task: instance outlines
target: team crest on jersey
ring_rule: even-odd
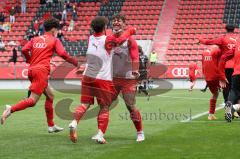
[[[123,49],[127,49],[128,47],[128,41],[125,41],[120,47]]]
[[[114,49],[114,53],[117,54],[121,53],[122,51],[121,47],[115,47]]]

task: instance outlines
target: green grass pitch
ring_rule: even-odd
[[[101,145],[97,144],[89,138],[97,132],[96,118],[81,121],[78,128],[78,144],[71,143],[68,137],[68,125],[70,121],[55,116],[55,122],[66,129],[63,132],[55,134],[48,134],[44,109],[44,99],[43,97],[35,107],[14,114],[7,120],[5,125],[0,127],[0,159],[79,159],[84,158],[99,159],[118,158],[125,159],[129,158],[134,159],[213,159],[231,159],[237,157],[240,153],[239,149],[240,145],[239,139],[240,135],[239,130],[240,122],[236,120],[231,123],[226,123],[223,118],[223,110],[217,111],[218,120],[214,121],[208,121],[206,115],[188,122],[184,123],[180,121],[194,115],[208,111],[208,100],[210,96],[209,92],[201,93],[198,89],[190,93],[186,90],[173,90],[159,96],[152,96],[149,101],[144,97],[137,97],[137,104],[141,111],[144,121],[144,128],[146,139],[143,143],[135,143],[136,134],[131,120],[129,120],[126,108],[121,98],[117,107],[110,112],[110,120],[108,130],[105,137],[109,144]],[[28,93],[25,91],[2,91],[0,93],[0,111],[2,112],[5,104],[14,104],[23,98]],[[73,99],[71,110],[73,110],[75,106],[79,104],[79,95],[72,95],[55,92],[55,103],[67,96]],[[218,104],[223,103],[221,94]]]

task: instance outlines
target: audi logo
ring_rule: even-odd
[[[36,48],[41,48],[39,49],[43,48],[46,48],[47,46],[47,44],[45,43],[34,43],[33,47]]]
[[[22,77],[24,78],[28,78],[28,69],[23,69],[22,72]]]
[[[172,71],[172,75],[175,77],[188,77],[188,68],[173,68]]]

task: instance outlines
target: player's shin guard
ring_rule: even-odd
[[[131,119],[133,122],[137,131],[138,132],[142,131],[142,118],[140,113],[139,110],[135,109],[133,109],[130,114]]]
[[[45,106],[45,111],[47,119],[48,126],[50,127],[54,126],[54,120],[53,122],[54,112],[53,103],[53,99],[47,98],[46,97]]]
[[[99,112],[97,120],[98,122],[98,129],[102,131],[102,132],[104,135],[108,126],[109,118],[109,107],[107,106],[105,107],[101,107]]]
[[[209,112],[209,114],[214,114],[215,113],[216,105],[216,101],[218,100],[214,99],[210,99]]]
[[[78,124],[81,118],[82,118],[86,111],[87,111],[88,107],[82,104],[81,106],[77,107],[74,113],[74,118],[77,122]]]
[[[11,108],[11,113],[14,113],[16,111],[20,111],[25,109],[29,107],[33,107],[36,103],[34,99],[30,98],[26,98],[28,99],[25,99],[21,101],[15,105],[14,104]]]

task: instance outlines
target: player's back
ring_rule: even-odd
[[[33,38],[31,42],[32,42],[31,58],[30,63],[30,68],[33,67],[44,67],[48,69],[50,69],[50,61],[52,56],[54,52],[55,46],[56,38],[49,33],[45,33],[44,35]]]
[[[221,51],[222,49],[223,54],[228,51],[232,49],[235,45],[237,41],[238,36],[234,34],[230,33],[232,34],[225,34],[227,35],[223,36],[222,41],[222,45],[220,47]]]
[[[105,35],[97,36],[92,35],[89,37],[89,41],[87,53],[87,62],[86,67],[84,73],[84,75],[94,78],[98,79],[107,80],[112,80],[112,54],[110,54],[106,51],[105,46],[106,37]]]
[[[221,51],[218,46],[212,46],[203,52],[202,57],[203,58],[202,61],[203,74],[204,74],[206,81],[215,80],[217,80],[219,78],[218,65],[219,60],[221,56]]]

